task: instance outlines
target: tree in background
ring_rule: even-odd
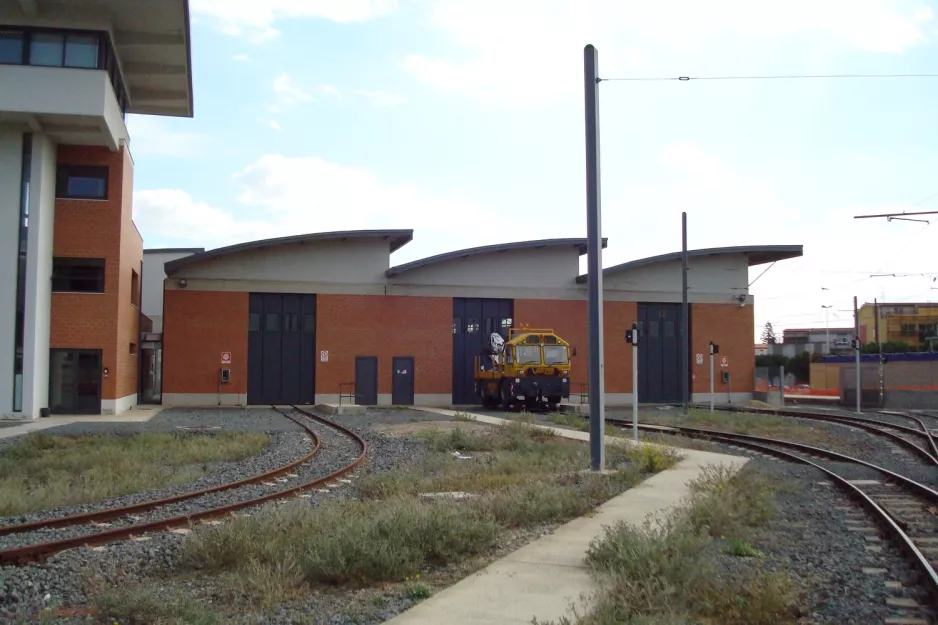
[[[772,326],[771,322],[767,321],[764,327],[761,338],[762,342],[766,344],[772,345],[778,343],[777,337]]]

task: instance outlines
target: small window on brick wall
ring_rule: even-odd
[[[56,190],[56,197],[68,199],[95,199],[102,200],[107,199],[108,179],[108,168],[104,166],[86,166],[59,164],[57,169]]]
[[[137,352],[137,347],[136,343],[130,343],[129,346],[129,354],[132,356],[136,356]]]
[[[57,292],[104,293],[105,264],[104,259],[83,258],[53,258],[52,283],[52,291]]]
[[[131,281],[131,289],[130,298],[132,304],[139,307],[139,278],[137,272],[134,270],[132,270]]]

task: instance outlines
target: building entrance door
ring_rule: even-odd
[[[51,414],[101,414],[101,370],[102,356],[100,350],[53,349],[50,352],[50,379],[49,408]]]

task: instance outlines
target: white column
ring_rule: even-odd
[[[38,418],[41,409],[48,408],[51,305],[51,280],[53,249],[53,230],[55,199],[56,159],[56,146],[45,134],[33,134],[29,208],[27,266],[26,275],[26,312],[24,334],[23,417],[28,418]]]
[[[13,372],[14,366],[17,272],[21,180],[22,168],[23,132],[19,128],[0,126],[0,417],[11,417],[13,408],[14,384]]]

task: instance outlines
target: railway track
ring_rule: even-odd
[[[330,483],[355,469],[367,454],[367,444],[359,435],[347,428],[296,406],[290,408],[301,416],[296,416],[274,406],[274,410],[301,426],[313,441],[313,450],[299,459],[276,469],[253,477],[171,497],[148,501],[137,504],[7,526],[0,528],[0,536],[37,532],[41,534],[47,531],[74,526],[103,527],[114,521],[123,522],[122,526],[55,540],[34,542],[0,551],[0,565],[20,565],[40,561],[62,551],[79,547],[95,547],[137,537],[154,532],[185,528],[194,523],[205,522],[229,516],[238,511],[271,501],[295,496]],[[291,472],[313,461],[322,448],[322,439],[312,427],[313,422],[333,429],[350,439],[361,450],[349,463],[325,476],[317,476],[300,484],[227,504],[142,522],[138,515],[149,514],[212,494],[259,484],[277,485],[269,481],[283,475],[297,476]]]
[[[938,607],[938,491],[886,468],[833,451],[789,441],[691,427],[639,424],[639,430],[707,439],[736,447],[743,447],[788,461],[810,466],[820,471],[866,511],[878,527],[864,527],[861,520],[853,518],[847,520],[855,530],[865,533],[873,548],[884,538],[896,545],[905,555],[917,574],[919,584],[927,591],[930,603],[920,607],[907,598],[895,598],[895,607],[908,609]],[[853,463],[879,472],[884,478],[881,482],[877,480],[851,480],[820,464],[818,458],[838,462]],[[631,422],[608,419],[610,423],[627,430],[631,428]]]
[[[906,426],[873,418],[797,410],[746,408],[734,406],[720,406],[719,410],[727,412],[764,414],[828,422],[862,429],[882,437],[910,451],[928,465],[938,468],[938,445],[933,434],[920,418],[912,414],[900,412],[882,412],[886,414],[907,419],[916,423],[918,427]]]

